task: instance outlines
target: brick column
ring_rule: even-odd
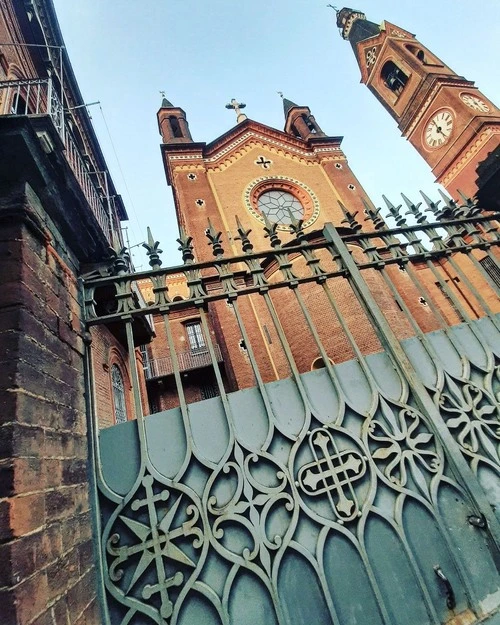
[[[0,378],[0,621],[4,625],[96,625],[101,622],[97,603],[89,496],[83,366],[83,345],[76,277],[76,264],[61,238],[55,235],[49,219],[44,219],[38,199],[26,184],[13,191],[0,193]]]

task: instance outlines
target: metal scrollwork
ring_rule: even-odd
[[[171,486],[166,488],[156,483],[152,475],[146,474],[142,479],[140,488],[132,500],[116,515],[104,538],[109,574],[108,589],[117,600],[135,612],[140,612],[151,617],[153,621],[161,624],[168,623],[173,611],[174,602],[171,596],[173,591],[194,581],[203,563],[204,529],[199,505],[185,489]],[[136,495],[143,493],[142,498]]]
[[[234,459],[226,462],[219,472],[215,473],[207,485],[207,508],[211,522],[212,539],[216,550],[229,561],[254,569],[258,567],[271,577],[273,554],[286,546],[293,533],[296,517],[294,502],[285,468],[278,465],[277,461],[267,454],[250,454],[245,457],[240,446],[235,444]],[[288,517],[288,524],[280,523],[281,532],[269,536],[269,528],[273,515],[279,513],[281,520]],[[262,483],[255,474],[259,468],[261,476],[265,464],[266,483]]]
[[[367,459],[363,452],[350,442],[350,437],[344,430],[340,433],[322,426],[307,433],[307,451],[303,442],[301,446],[303,450],[299,450],[300,466],[297,472],[296,484],[304,502],[314,518],[318,516],[324,521],[336,522],[342,525],[361,516],[365,492],[363,479],[368,470]]]
[[[485,462],[498,470],[500,466],[499,446],[500,442],[500,422],[498,416],[498,405],[493,395],[469,380],[457,382],[446,373],[445,378],[445,385],[438,398],[438,403],[448,427],[463,451],[472,461],[475,466],[480,461]]]
[[[379,418],[372,418],[367,425],[367,437],[371,452],[371,456],[388,481],[398,487],[407,487],[410,477],[423,495],[429,498],[428,476],[438,474],[443,464],[436,447],[434,435],[430,433],[421,415],[416,411],[408,406],[395,406],[394,410],[385,400],[381,399],[380,405]]]

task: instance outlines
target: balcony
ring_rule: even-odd
[[[62,104],[50,78],[44,79],[39,78],[0,82],[0,115],[7,115],[35,117],[44,116],[49,116],[65,148],[65,158],[73,173],[92,212],[108,241],[112,245],[112,231],[114,224],[111,217],[114,213],[108,191],[107,172],[91,172],[88,161],[82,154],[65,119],[64,110]],[[42,146],[48,151],[51,146],[45,145],[41,136]]]
[[[177,356],[180,372],[188,371],[213,365],[210,354],[207,350],[195,352],[191,351],[177,352]],[[146,379],[149,380],[171,375],[174,373],[174,366],[171,357],[163,357],[165,358],[149,359],[145,365],[144,370]],[[219,344],[214,344],[213,346],[217,362],[221,362],[223,360]]]

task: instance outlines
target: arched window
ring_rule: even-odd
[[[392,91],[398,95],[402,92],[408,80],[408,76],[392,61],[387,61],[382,68],[381,72],[381,76],[386,86]]]
[[[427,60],[424,51],[416,46],[412,45],[408,45],[405,47],[423,63],[427,63]]]
[[[174,116],[169,116],[169,119],[172,132],[174,138],[180,138],[183,136],[182,133],[178,118]]]
[[[115,423],[122,423],[127,421],[127,414],[125,396],[125,391],[123,377],[119,368],[115,363],[111,369],[111,374],[113,397]]]

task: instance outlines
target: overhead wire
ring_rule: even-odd
[[[99,102],[99,107],[105,128],[111,145],[124,186],[125,190],[126,190],[129,202],[140,233],[136,240],[144,240],[144,237],[141,233],[142,229],[139,221],[137,212],[127,183],[115,145],[112,138],[111,133],[104,114],[101,104]]]

